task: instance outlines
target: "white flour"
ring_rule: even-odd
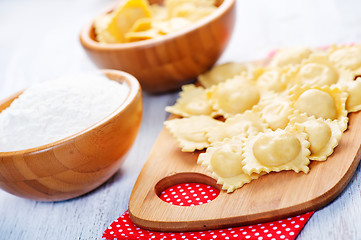
[[[123,103],[129,92],[129,86],[126,84],[120,84],[114,81],[108,79],[104,76],[93,74],[84,74],[59,79],[38,84],[29,88],[15,100],[9,107],[0,113],[0,152],[5,152],[26,149],[43,145],[68,137],[85,129],[95,124],[110,114]]]

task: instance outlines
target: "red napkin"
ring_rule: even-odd
[[[196,232],[173,233],[169,232],[155,232],[142,229],[133,224],[130,220],[128,210],[123,215],[113,222],[104,233],[102,237],[111,240],[115,239],[122,240],[131,240],[135,239],[146,240],[154,239],[159,240],[208,240],[213,239],[220,240],[242,239],[261,240],[274,240],[278,239],[291,240],[295,239],[310,217],[312,216],[313,212],[310,212],[303,215],[272,222],[254,225],[218,230],[212,230]],[[183,206],[191,206],[203,204],[211,201],[217,197],[220,192],[216,189],[203,184],[195,183],[187,183],[174,186],[164,191],[160,196],[161,199],[171,204]]]

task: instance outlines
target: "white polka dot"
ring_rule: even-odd
[[[272,226],[275,224],[272,223],[268,225]]]
[[[244,235],[248,233],[245,231],[241,233]]]
[[[186,194],[187,193],[182,193],[182,196],[185,196]]]
[[[295,233],[291,231],[290,233],[289,231],[289,235],[293,236],[294,234]]]
[[[170,190],[169,188],[169,191],[173,191],[172,187]],[[180,189],[180,186],[179,187]]]
[[[277,222],[281,223],[283,221],[281,220]]]
[[[184,189],[180,189],[179,192],[184,192]]]
[[[199,191],[202,191],[204,189],[200,188],[199,187]]]
[[[186,188],[189,189],[193,189],[190,187]]]
[[[286,224],[282,224],[282,227],[286,227]]]
[[[203,204],[203,202],[199,202],[199,205]]]
[[[122,232],[124,230],[120,229],[119,228],[118,232]]]
[[[265,229],[267,230],[264,230],[264,233],[266,233],[270,230]]]
[[[194,193],[196,191],[192,190],[191,189],[190,193]]]
[[[127,228],[128,232],[129,231],[133,230],[131,228]]]
[[[193,197],[196,197],[197,195],[198,194],[193,194]]]
[[[170,201],[172,199],[168,198],[167,197],[166,201]]]
[[[185,199],[189,199],[189,196],[185,196]]]
[[[112,232],[111,230],[110,234],[114,234],[113,230]]]
[[[286,237],[283,235],[281,235],[280,238],[283,239]]]
[[[278,234],[279,234],[283,233],[280,231],[275,232]]]
[[[272,237],[272,234],[270,233],[266,235],[268,236],[266,237]]]
[[[252,229],[252,232],[255,232],[256,230],[257,229]]]
[[[263,240],[263,237],[258,237],[258,240]]]
[[[244,237],[246,238],[247,239],[248,239],[252,236],[248,235]],[[237,234],[237,236],[238,236],[238,235]]]
[[[182,202],[178,204],[181,206],[184,205]]]
[[[297,228],[301,227],[298,225],[293,226],[296,228]]]
[[[186,201],[189,203],[190,203],[193,201],[191,200]]]
[[[247,227],[250,228],[252,228],[252,226]]]
[[[287,220],[291,220],[291,218],[287,218]]]
[[[174,198],[178,198],[178,195],[175,195]]]
[[[189,186],[188,182],[186,185],[185,183],[185,186]]]
[[[115,226],[119,228],[120,226],[122,226],[118,224],[118,225]]]
[[[266,227],[264,226],[259,227],[262,229],[263,229]]]
[[[304,221],[304,218],[300,218],[301,221]]]
[[[296,221],[292,221],[291,224],[294,224],[295,222]]]
[[[171,192],[172,195],[176,194],[176,192]]]
[[[181,200],[182,199],[177,199],[177,202],[180,202]]]
[[[216,196],[218,194],[213,193],[212,196]]]
[[[206,194],[204,193],[206,192],[201,192],[202,195]]]
[[[253,235],[257,236],[261,235],[257,232]]]
[[[276,230],[277,228],[278,227],[273,227],[273,230]]]
[[[109,225],[108,229],[112,229],[111,225],[110,227]]]
[[[284,229],[287,231],[288,231],[292,230],[289,228]]]
[[[200,199],[201,198],[196,198],[196,201],[199,201]]]
[[[214,235],[213,238],[217,238],[217,235]]]
[[[198,183],[196,186],[197,188],[201,186],[199,185]]]
[[[232,234],[236,232],[234,231],[229,232]]]
[[[207,203],[211,202],[211,200],[207,200]]]

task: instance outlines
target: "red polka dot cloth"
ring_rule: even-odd
[[[145,230],[138,227],[130,221],[128,210],[123,215],[113,222],[104,233],[103,238],[111,240],[115,239],[122,240],[172,240],[208,240],[212,239],[219,240],[245,239],[256,240],[279,240],[277,239],[291,240],[295,239],[301,230],[313,213],[313,212],[298,216],[281,220],[262,224],[217,230],[212,230],[196,232],[173,233],[171,232],[157,232]],[[219,193],[217,189],[203,184],[195,183],[186,183],[173,186],[161,193],[160,198],[168,203],[181,206],[193,206],[203,204],[211,201],[217,197]]]

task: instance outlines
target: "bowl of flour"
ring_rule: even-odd
[[[103,183],[117,171],[134,141],[139,130],[142,114],[142,104],[141,89],[137,80],[132,76],[124,72],[113,70],[104,70],[100,72],[70,76],[33,85],[22,92],[0,102],[0,187],[6,191],[18,196],[43,201],[57,201],[77,197],[94,189]]]

